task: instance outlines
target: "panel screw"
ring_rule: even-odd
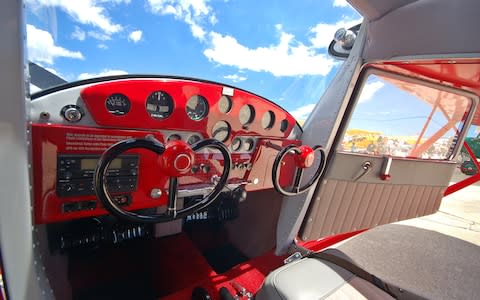
[[[159,189],[156,188],[152,189],[150,194],[151,196],[151,198],[156,199],[160,198],[162,195],[162,190],[160,189]]]
[[[41,112],[40,115],[40,119],[43,120],[48,120],[50,118],[50,114],[47,112]]]

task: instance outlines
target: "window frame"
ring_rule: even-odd
[[[355,113],[360,97],[370,75],[375,75],[414,84],[420,85],[431,88],[465,97],[471,101],[469,110],[463,126],[458,137],[454,148],[452,152],[448,157],[440,159],[429,159],[418,157],[410,157],[392,156],[392,158],[397,159],[417,160],[426,161],[439,161],[443,162],[448,161],[452,161],[460,152],[467,133],[470,126],[479,102],[479,96],[472,92],[446,85],[419,78],[408,76],[390,71],[383,70],[373,66],[369,66],[362,70],[354,89],[350,100],[348,106],[345,116],[342,121],[342,128],[337,132],[338,139],[334,146],[335,151],[348,154],[373,157],[382,157],[386,155],[380,155],[361,153],[356,153],[338,149],[339,145],[341,145],[344,138],[353,115]]]

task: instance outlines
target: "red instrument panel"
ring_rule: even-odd
[[[287,139],[296,123],[292,116],[274,104],[260,97],[241,90],[227,89],[229,105],[225,106],[225,87],[218,84],[186,80],[168,79],[157,80],[149,79],[124,79],[91,85],[82,89],[80,95],[84,105],[82,109],[97,124],[33,122],[32,127],[32,143],[35,223],[44,223],[64,221],[78,218],[103,215],[108,213],[96,199],[92,186],[85,187],[92,190],[90,194],[70,195],[59,193],[59,175],[59,157],[76,157],[89,156],[98,157],[110,146],[118,141],[130,138],[144,138],[151,135],[164,144],[171,135],[183,136],[192,132],[203,138],[219,138],[215,123],[226,122],[229,130],[224,141],[231,151],[232,163],[228,184],[249,183],[244,187],[249,191],[272,188],[271,169],[278,150],[266,146],[267,142],[283,147],[293,143],[298,145],[300,141]],[[130,150],[125,154],[138,158],[132,190],[118,195],[128,194],[132,201],[125,209],[131,210],[159,207],[167,204],[168,177],[160,171],[160,157],[147,149]],[[211,180],[214,175],[220,175],[223,169],[223,159],[220,153],[203,150],[195,154],[194,169],[188,174],[179,178],[179,191],[200,189],[212,185]],[[163,102],[156,106],[147,106],[152,94],[159,100],[158,91],[170,95],[173,104],[170,108]],[[291,181],[293,163],[284,166],[282,181],[287,185]],[[249,139],[255,141],[251,150],[242,147],[236,149],[235,142],[240,136],[244,142]],[[87,209],[69,210],[65,208],[80,203],[88,203]],[[196,111],[199,101],[199,95],[206,103],[204,116],[201,110]],[[244,114],[246,105],[250,111],[250,116]],[[161,191],[161,196],[152,194],[153,190]],[[62,107],[58,107],[58,112],[50,111],[52,115],[61,111]],[[161,117],[151,114],[154,109]],[[192,106],[192,96],[197,107]],[[41,97],[49,98],[48,94]]]
[[[234,90],[233,95],[229,96],[224,95],[226,87],[216,84],[183,80],[126,80],[103,83],[85,88],[80,94],[96,123],[103,126],[112,126],[118,128],[133,128],[179,130],[188,130],[202,133],[206,137],[212,137],[212,131],[217,121],[226,121],[232,130],[228,137],[229,142],[235,135],[254,135],[258,136],[284,138],[288,137],[296,123],[295,119],[290,114],[274,104],[260,97],[242,90]],[[173,101],[173,111],[165,118],[155,118],[147,110],[147,99],[156,92],[162,92],[170,96]],[[204,117],[193,121],[187,114],[187,103],[194,96],[202,96],[208,103],[207,113]],[[130,106],[126,114],[117,114],[109,112],[107,108],[107,99],[113,95],[120,95],[125,96],[124,100],[128,100]],[[231,99],[231,108],[226,112],[222,112],[219,103],[223,95]],[[273,125],[263,127],[261,123],[265,115],[273,113]],[[242,124],[242,116],[249,113],[245,106],[253,107],[253,117],[246,119],[248,124]],[[121,100],[117,98],[113,100]]]

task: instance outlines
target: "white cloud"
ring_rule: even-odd
[[[63,0],[25,0],[28,5],[34,9],[37,9],[43,7],[57,7],[64,11],[78,22],[84,24],[88,24],[99,28],[107,34],[111,34],[116,33],[122,30],[122,26],[119,24],[115,24],[108,16],[104,7],[98,4],[103,3],[107,1],[83,0],[79,1]],[[113,0],[114,2],[119,3],[124,1]]]
[[[108,46],[106,44],[100,43],[102,44],[98,44],[97,47],[100,49],[104,50],[108,49]]]
[[[234,36],[209,30],[209,26],[215,25],[218,21],[213,10],[209,5],[209,0],[148,0],[148,6],[153,13],[161,15],[169,15],[189,25],[193,37],[205,43],[207,47],[203,53],[210,61],[222,65],[232,66],[242,70],[248,70],[258,72],[268,72],[276,76],[327,75],[338,62],[328,56],[324,48],[328,46],[336,30],[340,27],[355,25],[362,20],[353,20],[345,18],[335,24],[319,24],[310,30],[311,38],[307,43],[300,42],[292,35],[284,31],[283,26],[279,24],[275,25],[280,37],[278,42],[273,44],[259,47],[248,47],[238,41]]]
[[[313,110],[316,105],[317,104],[308,104],[293,110],[295,111],[290,112],[291,115],[294,116],[297,121],[305,121],[306,119],[310,114]]]
[[[234,82],[241,82],[247,80],[247,77],[236,74],[231,74],[233,75],[227,75],[223,77],[226,79],[228,79]]]
[[[81,30],[78,26],[75,26],[75,30],[71,35],[72,38],[82,41],[85,40],[86,35],[85,31]]]
[[[33,25],[27,24],[27,40],[28,56],[30,60],[36,62],[45,63],[51,65],[53,64],[55,58],[61,57],[65,57],[77,59],[84,59],[83,55],[77,51],[72,51],[59,46],[55,45],[52,35],[48,32],[37,28]]]
[[[313,47],[318,48],[327,48],[332,40],[336,31],[341,28],[345,28],[347,29],[356,25],[362,22],[362,19],[356,19],[352,20],[350,19],[344,18],[334,24],[320,23],[311,29],[311,31],[314,35],[310,40]]]
[[[163,14],[172,14],[178,18],[183,18],[187,15],[199,16],[203,15],[207,15],[211,12],[211,8],[207,4],[208,0],[148,0],[149,5],[153,12]]]
[[[209,17],[209,21],[211,25],[215,25],[218,21],[217,17],[213,14]]]
[[[102,32],[89,31],[87,34],[88,36],[98,40],[104,41],[107,40],[111,40],[111,36],[108,34],[100,33]]]
[[[366,102],[372,98],[374,94],[384,86],[384,83],[380,81],[376,81],[365,84],[361,92],[361,94],[358,101],[359,103],[363,103]]]
[[[326,76],[334,66],[336,62],[323,53],[316,53],[312,48],[301,43],[295,42],[293,35],[282,32],[280,34],[280,40],[277,45],[273,45],[251,49],[239,43],[234,37],[227,35],[224,36],[215,32],[211,32],[209,36],[212,45],[204,51],[204,55],[211,61],[221,64],[258,72],[268,72],[276,76],[320,75]]]
[[[200,40],[204,40],[206,32],[205,31],[202,27],[194,23],[193,22],[190,26],[191,31],[193,36],[196,38]]]
[[[128,4],[132,1],[130,0],[97,0],[97,2],[102,3],[110,2],[116,4]]]
[[[142,36],[143,32],[140,30],[135,30],[130,33],[128,37],[129,40],[134,42],[135,43],[139,42],[142,38]]]
[[[345,7],[349,6],[349,3],[345,0],[334,0],[333,5],[335,7]]]
[[[107,76],[119,75],[123,75],[128,74],[126,71],[122,70],[115,70],[105,69],[98,73],[82,73],[78,76],[77,80],[82,80],[92,78]]]
[[[208,21],[213,25],[218,21],[210,6],[207,4],[209,0],[148,0],[148,3],[152,12],[162,15],[173,15],[175,19],[181,20],[188,24],[194,37],[200,40],[204,39],[206,33],[201,24],[208,18]]]

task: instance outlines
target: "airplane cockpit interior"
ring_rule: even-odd
[[[166,39],[161,30],[164,18],[191,28],[193,35],[202,33],[192,8],[198,7],[201,15],[217,4],[232,13],[239,1],[128,1],[55,1],[45,0],[7,1],[0,3],[1,70],[0,79],[2,109],[0,113],[1,158],[0,227],[0,299],[196,299],[477,299],[480,295],[480,239],[473,229],[461,236],[455,228],[421,221],[418,226],[399,222],[436,214],[445,196],[479,180],[477,173],[456,186],[451,183],[465,139],[480,122],[480,43],[478,37],[480,6],[476,1],[420,0],[347,0],[343,5],[360,17],[355,24],[332,24],[321,60],[311,60],[309,69],[321,69],[323,60],[336,70],[313,103],[303,107],[304,120],[287,102],[258,93],[266,83],[253,75],[264,71],[261,57],[294,72],[300,63],[299,55],[316,56],[318,51],[290,38],[279,24],[277,29],[288,42],[256,49],[265,52],[285,46],[294,58],[259,56],[239,67],[239,77],[251,71],[250,78],[232,82],[206,77],[196,68],[193,76],[148,74],[104,74],[90,78],[56,72],[48,61],[46,42],[58,43],[63,39],[38,28],[75,31],[52,48],[59,57],[88,62],[71,46],[89,39],[115,47],[111,37],[94,37],[95,32],[81,31],[78,24],[103,24],[114,30],[113,19],[94,19],[95,14],[123,19],[155,4],[159,7],[156,39]],[[237,45],[241,39],[212,31],[195,40],[197,44],[221,42],[242,60],[250,57],[248,46]],[[209,69],[222,68],[223,57],[212,59],[217,48],[205,50]],[[127,43],[149,46],[148,36],[132,32]],[[129,52],[147,68],[146,52]],[[222,11],[217,11],[209,26],[222,26]],[[182,71],[189,58],[173,57]],[[261,13],[273,16],[277,4],[267,1],[272,8]],[[309,87],[307,83],[289,86],[296,91]],[[109,64],[106,56],[93,64]],[[302,11],[289,13],[294,18],[301,18]],[[114,50],[93,46],[96,52]],[[298,82],[310,77],[298,74]],[[475,157],[469,164],[479,167]],[[260,32],[263,20],[256,21]]]

